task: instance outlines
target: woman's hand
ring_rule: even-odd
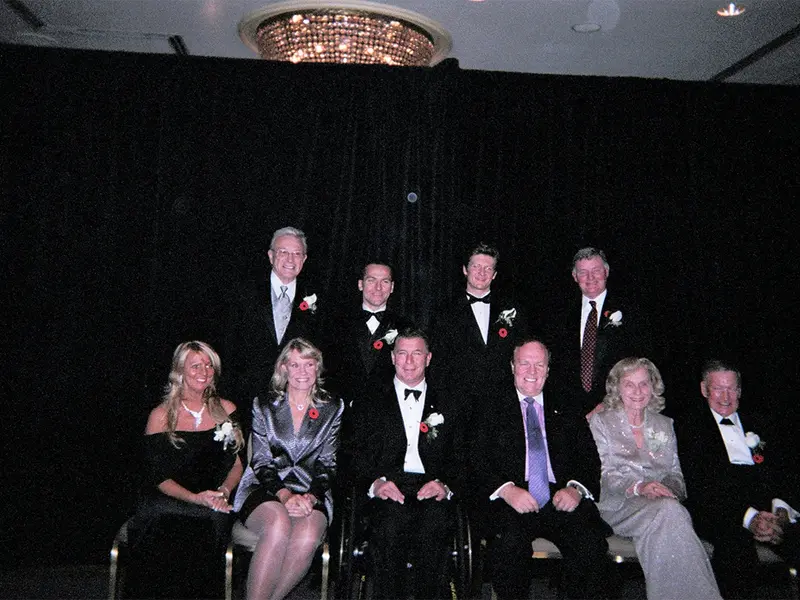
[[[228,503],[223,492],[215,490],[206,490],[195,495],[196,499],[196,503],[209,508],[215,511],[227,513],[231,512],[231,507]]]
[[[643,496],[649,499],[655,499],[663,497],[672,498],[676,498],[675,494],[670,489],[660,482],[654,481],[650,481],[645,483],[640,484],[638,488],[639,495]]]
[[[317,501],[315,497],[311,494],[294,494],[288,490],[284,489],[278,495],[279,500],[283,503],[287,510],[289,516],[301,518],[310,516]]]

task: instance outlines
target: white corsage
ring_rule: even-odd
[[[645,431],[645,438],[648,448],[651,452],[658,452],[668,443],[668,435],[663,431],[656,432],[653,428],[647,428]]]
[[[605,311],[604,315],[608,320],[606,326],[610,326],[617,327],[622,325],[622,312],[618,310],[613,312],[609,311]]]
[[[763,450],[766,446],[766,442],[761,441],[760,436],[753,432],[747,432],[745,435],[745,440],[746,444],[750,450],[754,463],[761,464],[764,460]]]
[[[517,314],[516,308],[511,308],[500,312],[498,318],[496,322],[505,324],[509,327],[513,326],[513,321]]]
[[[386,332],[382,339],[386,344],[392,345],[398,335],[398,329],[391,329]]]
[[[426,434],[428,441],[434,440],[438,434],[436,427],[444,423],[444,417],[439,413],[431,413],[425,420],[420,423],[420,433]]]
[[[223,449],[227,450],[228,444],[235,445],[235,441],[234,428],[232,422],[228,420],[220,424],[216,425],[214,436],[214,441],[219,441],[223,442]]]
[[[300,303],[299,308],[302,311],[310,310],[313,313],[315,313],[317,309],[317,294],[313,294],[303,298],[302,302]]]

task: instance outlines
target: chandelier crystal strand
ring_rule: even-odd
[[[434,41],[418,27],[401,19],[369,12],[343,9],[308,9],[274,16],[264,21],[257,27],[256,38],[261,57],[267,60],[302,62],[377,64],[408,66],[430,66],[434,51]]]

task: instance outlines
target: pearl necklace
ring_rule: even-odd
[[[188,408],[183,401],[181,403],[183,407],[187,412],[191,414],[195,421],[194,425],[194,429],[197,430],[201,423],[203,413],[206,407],[205,403],[199,411],[194,411]]]

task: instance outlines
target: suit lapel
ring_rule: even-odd
[[[277,345],[278,343],[275,328],[272,300],[272,291],[271,286],[267,286],[266,294],[261,304],[262,308],[262,315],[264,323],[264,327],[267,331],[267,334],[273,345]]]
[[[471,345],[482,349],[486,347],[482,336],[470,304],[466,296],[466,291],[457,297],[454,308],[459,313],[464,331],[465,342]]]

